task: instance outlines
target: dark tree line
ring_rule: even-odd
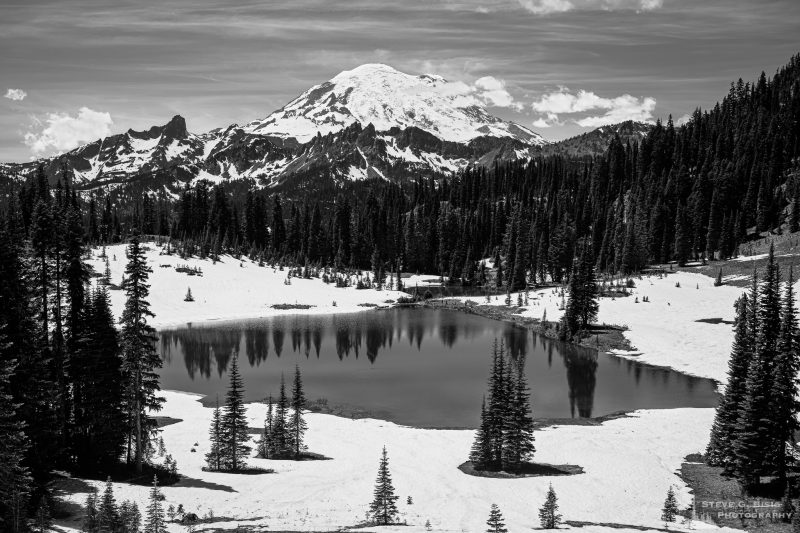
[[[32,209],[26,212],[12,197],[0,215],[0,398],[0,519],[3,531],[27,531],[27,518],[35,513],[43,519],[52,505],[49,482],[55,469],[65,469],[85,475],[96,475],[116,469],[137,432],[132,420],[156,403],[149,401],[136,410],[136,391],[146,390],[145,396],[151,398],[158,382],[153,382],[152,367],[156,361],[139,362],[140,354],[150,350],[151,338],[129,332],[146,327],[147,305],[143,299],[134,302],[133,293],[146,294],[147,274],[135,260],[129,262],[125,289],[128,301],[120,332],[116,327],[106,287],[90,284],[90,270],[85,260],[87,251],[83,208],[76,191],[60,181],[53,190],[41,175],[32,188]],[[148,437],[136,437],[136,457],[144,456]],[[146,379],[136,379],[136,366],[150,370]],[[137,257],[138,243],[134,237],[128,254]]]
[[[312,195],[299,189],[274,192],[252,188],[243,192],[241,184],[212,184],[202,181],[187,187],[176,201],[160,194],[89,193],[81,224],[90,242],[114,242],[135,231],[171,237],[181,243],[180,253],[214,257],[224,252],[304,264],[315,263],[344,268],[437,273],[451,281],[510,290],[545,281],[563,282],[571,276],[578,249],[584,251],[600,272],[632,273],[649,263],[727,258],[736,253],[736,246],[758,232],[800,228],[800,169],[800,56],[795,56],[770,79],[763,73],[754,83],[735,82],[721,102],[708,111],[696,110],[686,124],[676,127],[671,120],[656,123],[640,143],[623,142],[616,137],[603,155],[578,158],[554,155],[496,165],[491,168],[468,168],[454,177],[431,179],[410,178],[400,183],[377,180],[341,184]],[[23,228],[29,232],[37,205],[36,179],[10,194],[20,207]],[[480,260],[495,257],[502,273],[490,281]]]

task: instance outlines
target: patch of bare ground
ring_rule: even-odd
[[[737,481],[722,475],[722,469],[705,464],[702,456],[698,454],[688,455],[681,467],[680,474],[682,478],[689,486],[694,495],[695,519],[722,527],[742,529],[752,532],[777,533],[788,533],[792,530],[791,525],[780,518],[771,518],[772,513],[784,513],[781,500],[769,495],[743,495],[740,485]]]
[[[775,247],[775,256],[785,280],[788,276],[789,267],[794,266],[796,271],[800,266],[800,232],[777,235],[765,235],[757,240],[744,243],[739,246],[739,254],[737,258],[729,260],[721,260],[692,263],[679,268],[676,264],[659,266],[666,270],[677,270],[698,273],[715,278],[722,272],[723,284],[747,288],[750,284],[754,268],[762,273],[767,260],[766,258],[771,242]]]

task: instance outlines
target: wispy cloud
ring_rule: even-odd
[[[87,107],[82,107],[75,116],[64,113],[50,113],[43,119],[34,118],[34,128],[39,131],[29,131],[24,136],[24,142],[35,156],[40,156],[47,153],[67,151],[77,147],[81,144],[101,138],[109,135],[113,122],[110,113],[95,111]]]
[[[26,91],[19,89],[9,88],[4,96],[6,98],[15,101],[22,101],[27,95]]]
[[[602,97],[590,91],[580,90],[572,93],[567,87],[563,87],[556,91],[544,94],[531,105],[532,109],[541,115],[534,123],[535,127],[549,127],[566,123],[561,115],[569,115],[566,120],[583,127],[596,127],[607,124],[612,124],[628,120],[633,120],[643,122],[651,122],[656,105],[656,99],[652,97],[637,97],[627,94],[611,98]]]
[[[539,15],[545,15],[555,13],[562,13],[575,10],[597,10],[616,11],[621,10],[644,11],[650,11],[663,7],[663,0],[518,0],[519,4],[524,8],[534,14]]]

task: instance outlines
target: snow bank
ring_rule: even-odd
[[[628,328],[624,335],[634,347],[634,351],[614,350],[612,354],[653,365],[668,367],[687,374],[716,380],[721,383],[726,383],[727,366],[733,335],[732,321],[734,317],[734,302],[747,289],[731,286],[714,287],[714,279],[701,274],[678,272],[664,277],[652,276],[634,280],[636,287],[631,290],[631,296],[618,298],[601,298],[599,309],[599,322]],[[548,322],[561,319],[564,300],[560,295],[560,289],[549,288],[529,292],[528,304],[519,315],[541,320],[545,313]],[[460,301],[472,300],[481,305],[505,305],[505,295],[491,296],[490,303],[481,297],[465,297],[451,298]],[[512,305],[516,307],[519,293],[511,293]],[[723,319],[719,323],[697,322],[702,319]],[[644,296],[649,297],[649,302],[642,302]]]
[[[215,264],[210,259],[202,260],[195,258],[182,259],[177,255],[159,255],[161,249],[153,243],[145,243],[148,249],[146,253],[148,265],[152,268],[150,296],[151,310],[156,314],[150,323],[156,327],[184,324],[190,322],[266,317],[275,315],[296,313],[313,314],[354,312],[366,310],[361,304],[382,305],[388,300],[395,300],[405,294],[395,291],[357,290],[353,287],[337,288],[332,284],[325,284],[319,279],[291,278],[291,285],[286,285],[287,273],[267,266],[262,267],[246,258],[240,261],[230,256],[225,256]],[[124,244],[106,247],[113,284],[120,285],[127,261]],[[110,290],[112,308],[117,318],[121,315],[124,304],[124,293],[120,290]],[[105,261],[99,258],[101,251],[95,248],[90,263],[98,273],[104,274]],[[203,276],[192,276],[176,271],[175,267],[183,265],[202,269]],[[277,304],[297,304],[315,306],[304,310],[280,310],[270,307]],[[191,288],[195,302],[184,302],[187,288]]]
[[[669,367],[687,374],[714,379],[721,383],[727,382],[727,366],[733,338],[733,326],[729,323],[717,323],[697,322],[702,319],[722,319],[729,322],[734,318],[734,302],[746,290],[740,287],[726,286],[714,287],[714,279],[700,274],[680,272],[662,278],[646,277],[641,280],[636,279],[632,296],[613,300],[603,299],[600,306],[599,320],[606,323],[628,326],[624,334],[639,354],[630,358],[650,364]],[[642,296],[648,296],[650,302],[642,303]],[[626,356],[621,352],[614,355]]]
[[[685,455],[701,451],[707,440],[713,409],[646,410],[596,426],[558,426],[536,432],[536,461],[554,464],[577,464],[585,467],[584,475],[515,479],[476,478],[462,473],[457,467],[467,457],[474,432],[455,430],[423,430],[372,419],[353,420],[322,414],[307,414],[309,449],[333,459],[328,461],[291,462],[250,459],[249,465],[276,469],[276,474],[244,475],[203,472],[204,456],[209,447],[207,432],[213,410],[202,407],[196,394],[164,392],[167,401],[161,414],[183,420],[162,429],[167,451],[175,457],[184,479],[176,486],[164,487],[165,506],[182,504],[187,511],[203,516],[210,510],[222,520],[214,526],[232,529],[237,525],[259,525],[272,530],[333,530],[362,522],[371,499],[381,447],[387,447],[399,509],[411,527],[401,531],[422,531],[428,519],[435,531],[483,531],[491,503],[498,503],[512,532],[538,527],[538,509],[544,500],[549,483],[553,483],[565,519],[603,524],[611,523],[660,528],[660,509],[669,486],[674,486],[682,509],[692,501],[686,486],[676,474]],[[144,508],[149,488],[115,482],[116,500],[132,499]],[[264,404],[248,404],[250,427],[263,426]],[[83,505],[86,493],[76,493],[69,498]],[[581,531],[599,531],[605,528],[587,527]],[[413,497],[413,505],[406,505],[406,497]],[[174,524],[170,531],[183,531]],[[100,482],[88,482],[99,488]]]

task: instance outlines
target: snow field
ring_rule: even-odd
[[[156,317],[149,321],[155,328],[192,322],[264,317],[294,313],[313,314],[342,313],[363,311],[367,308],[358,305],[364,303],[382,305],[388,300],[395,300],[405,294],[397,291],[347,288],[336,288],[334,284],[325,284],[319,279],[291,278],[291,285],[285,285],[288,272],[257,264],[244,257],[240,261],[230,256],[224,256],[215,265],[210,259],[202,260],[195,258],[182,259],[177,255],[159,255],[160,248],[153,243],[144,243],[148,249],[146,253],[148,264],[152,269],[149,302]],[[120,285],[127,261],[125,253],[126,245],[106,246],[112,284]],[[114,316],[121,316],[125,298],[123,290],[109,290]],[[98,274],[104,274],[105,261],[99,257],[103,250],[95,248],[90,263]],[[280,310],[269,307],[276,304],[297,304],[315,306],[305,310]],[[202,269],[203,276],[192,276],[176,271],[175,267],[183,265]],[[191,288],[195,302],[184,302],[187,288]]]
[[[678,272],[661,278],[657,276],[634,278],[635,286],[628,297],[600,298],[599,322],[629,328],[623,333],[635,349],[631,352],[616,350],[613,354],[649,364],[666,367],[691,375],[713,379],[724,384],[727,378],[727,364],[733,338],[733,326],[729,323],[705,323],[696,320],[715,318],[730,322],[734,317],[734,302],[747,289],[726,285],[714,287],[714,279],[705,275],[683,272]],[[558,321],[563,314],[560,289],[547,288],[529,292],[529,303],[519,315],[540,320],[546,312],[547,321]],[[464,297],[450,298],[459,301],[473,300],[480,305],[505,305],[505,295],[498,295],[489,302],[483,297]],[[511,293],[512,306],[516,306],[518,293]],[[649,302],[642,302],[644,296],[649,297]]]
[[[579,464],[586,470],[583,475],[513,479],[478,478],[464,474],[456,468],[467,458],[474,432],[470,431],[416,429],[374,419],[353,420],[329,415],[308,413],[308,448],[333,460],[296,462],[249,459],[248,465],[275,469],[275,474],[241,475],[201,471],[209,444],[207,435],[213,411],[199,404],[200,395],[165,391],[167,401],[161,415],[183,420],[162,429],[167,452],[173,455],[184,478],[176,486],[162,487],[166,506],[182,504],[187,511],[203,516],[210,510],[223,521],[214,526],[234,528],[238,524],[260,525],[272,530],[333,530],[362,522],[370,504],[381,448],[386,445],[401,516],[412,526],[401,531],[422,531],[428,519],[435,531],[483,531],[491,502],[499,504],[511,533],[538,527],[538,512],[551,482],[558,495],[561,512],[567,520],[660,527],[660,510],[668,487],[674,485],[681,508],[689,504],[692,498],[676,474],[685,455],[699,451],[699,443],[705,443],[714,410],[703,409],[647,410],[597,426],[556,426],[537,431],[536,437],[536,461],[554,464]],[[116,482],[114,488],[117,500],[133,499],[143,509],[150,489]],[[256,403],[247,405],[250,428],[262,427],[267,406]],[[80,493],[70,496],[77,503],[83,504],[86,494]],[[176,523],[169,531],[184,531]],[[408,495],[413,497],[413,505],[405,504]],[[100,489],[103,483],[89,482]],[[589,526],[581,531],[600,530]]]

